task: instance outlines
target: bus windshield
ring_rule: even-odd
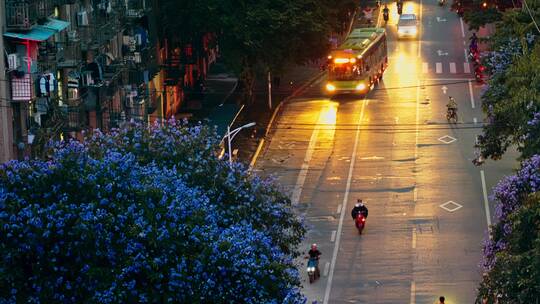
[[[332,80],[339,80],[343,81],[350,80],[354,80],[359,79],[360,75],[360,70],[358,66],[357,65],[347,64],[333,64],[329,66],[329,79]]]

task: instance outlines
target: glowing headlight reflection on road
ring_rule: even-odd
[[[337,115],[337,103],[333,102],[330,102],[329,104],[325,106],[320,115],[319,123],[332,125],[336,123]]]

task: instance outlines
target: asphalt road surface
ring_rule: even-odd
[[[274,175],[290,194],[299,214],[305,217],[308,229],[305,247],[307,252],[310,243],[317,243],[323,254],[320,261],[321,279],[310,285],[304,271],[304,291],[310,303],[315,300],[322,303],[433,303],[443,294],[449,304],[474,303],[476,288],[480,278],[481,244],[493,215],[493,207],[489,197],[491,189],[502,176],[511,173],[516,155],[511,153],[503,160],[476,167],[472,163],[476,135],[480,133],[483,119],[480,101],[481,86],[475,82],[465,54],[470,34],[455,13],[431,0],[423,2],[405,2],[404,13],[416,13],[420,21],[419,39],[398,40],[396,34],[397,14],[395,4],[390,5],[390,19],[387,25],[389,66],[381,83],[365,98],[345,96],[328,99],[323,93],[324,78],[315,83],[300,96],[287,104],[277,119],[267,144],[259,156],[255,170],[264,175]],[[362,198],[370,210],[364,234],[358,235],[349,212],[358,198]],[[453,96],[459,105],[458,124],[449,124],[445,117],[448,96]],[[305,271],[305,260],[299,260],[301,270]]]

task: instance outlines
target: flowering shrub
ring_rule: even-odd
[[[531,302],[540,292],[540,268],[530,269],[533,265],[540,266],[540,196],[536,194],[540,191],[540,155],[536,155],[522,163],[521,169],[514,175],[504,178],[494,189],[493,197],[497,202],[495,213],[498,222],[492,227],[491,238],[486,239],[484,243],[484,257],[482,265],[486,274],[479,289],[479,297],[497,295],[503,303],[524,303]]]
[[[482,139],[477,146],[481,149],[482,157],[487,158],[499,159],[511,145],[516,145],[524,158],[530,157],[540,149],[540,144],[536,138],[526,136],[531,131],[528,122],[532,120],[534,112],[540,112],[540,71],[537,67],[540,63],[540,45],[538,37],[529,33],[522,39],[510,37],[498,42],[496,49],[489,54],[484,61],[491,76],[486,90],[482,93],[482,104],[489,123],[484,126]]]
[[[232,168],[215,157],[218,139],[209,128],[171,121],[163,126],[156,125],[148,128],[133,124],[107,135],[96,131],[83,144],[74,141],[54,143],[49,150],[50,159],[7,163],[0,168],[0,303],[151,303],[301,303],[305,301],[299,291],[299,275],[292,261],[305,230],[290,208],[290,202],[271,182],[250,176],[239,164]]]

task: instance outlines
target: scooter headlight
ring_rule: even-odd
[[[315,271],[315,267],[307,267],[307,271],[310,272],[314,272]]]

